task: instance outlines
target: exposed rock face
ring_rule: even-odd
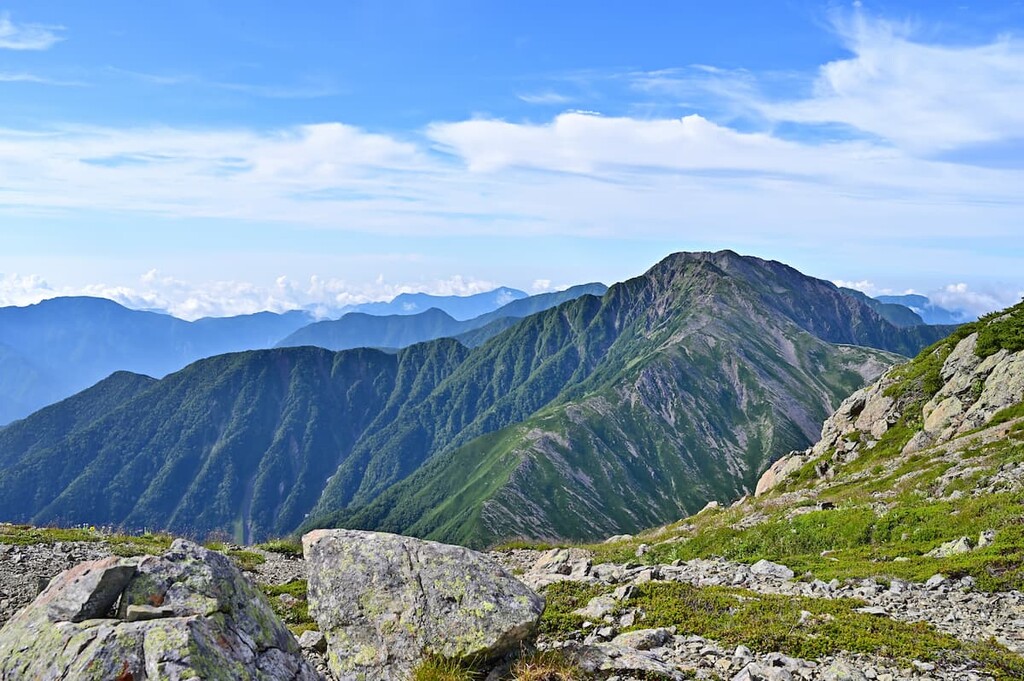
[[[313,681],[319,678],[302,659],[298,643],[256,590],[225,556],[180,539],[162,557],[123,558],[110,557],[81,564],[55,577],[34,602],[22,610],[0,630],[0,679],[119,679],[123,680],[205,678]]]
[[[902,453],[907,454],[929,447],[943,445],[987,424],[996,412],[1024,401],[1024,351],[1013,353],[1003,349],[985,358],[976,355],[978,333],[973,333],[958,342],[945,359],[940,370],[942,386],[922,407],[922,425],[905,446]],[[891,370],[873,384],[859,390],[843,401],[835,413],[824,422],[821,439],[811,448],[803,452],[796,452],[775,462],[759,479],[756,495],[760,496],[773,489],[807,461],[821,459],[818,474],[828,477],[830,462],[822,458],[829,453],[837,461],[852,461],[861,452],[874,446],[903,416],[900,402],[886,393],[898,380]]]
[[[533,633],[544,607],[543,599],[485,556],[468,549],[384,533],[343,530],[318,530],[303,536],[303,550],[308,565],[310,610],[327,638],[329,668],[339,679],[405,679],[426,653],[453,658],[498,656],[512,650]]]
[[[778,460],[769,467],[761,476],[756,484],[755,497],[762,495],[778,486],[785,478],[803,466],[807,459],[799,453],[795,452]]]

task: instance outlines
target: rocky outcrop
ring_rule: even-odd
[[[781,484],[786,478],[804,465],[807,461],[807,457],[798,452],[794,452],[782,458],[773,463],[760,477],[755,487],[755,497],[761,496]]]
[[[948,443],[987,425],[996,413],[1024,401],[1024,351],[1014,353],[1003,349],[982,359],[977,353],[978,333],[972,333],[955,344],[943,361],[939,374],[942,386],[921,407],[921,426],[902,449],[905,454]],[[811,448],[803,452],[795,452],[777,461],[762,475],[757,484],[756,496],[765,495],[810,460],[819,460],[818,475],[826,477],[830,474],[831,460],[848,463],[873,446],[904,417],[905,402],[892,395],[892,388],[901,381],[898,371],[891,370],[874,383],[853,393],[824,423],[820,440]]]
[[[920,445],[942,443],[983,425],[997,412],[1024,400],[1024,352],[1010,353],[1004,349],[983,359],[975,353],[978,337],[976,333],[962,340],[945,360],[941,372],[944,384],[923,408],[923,432],[926,437]]]
[[[161,557],[124,558],[110,557],[82,563],[53,578],[43,592],[0,630],[0,679],[41,679],[122,680],[208,678],[312,681],[318,677],[303,659],[297,642],[260,593],[225,556],[180,539]]]
[[[329,668],[340,679],[404,679],[427,654],[456,659],[468,658],[481,659],[498,657],[513,650],[534,633],[544,606],[543,599],[483,554],[459,547],[383,533],[342,530],[318,530],[303,536],[303,547],[308,569],[310,611],[327,639]]]

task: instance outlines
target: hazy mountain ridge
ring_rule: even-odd
[[[373,302],[354,305],[341,311],[343,315],[352,312],[369,314],[376,316],[403,315],[412,315],[421,313],[431,309],[437,309],[443,311],[455,320],[464,321],[480,316],[515,301],[529,297],[524,291],[507,287],[500,287],[491,291],[465,296],[442,296],[423,293],[404,293],[387,302]]]
[[[855,289],[840,287],[841,291],[856,298],[869,306],[881,316],[894,325],[902,327],[909,327],[927,323],[914,310],[902,304],[884,302]]]
[[[489,336],[485,325],[506,315],[520,317],[585,293],[603,292],[603,285],[592,284],[532,297],[508,287],[468,297],[403,294],[390,302],[361,306],[370,312],[352,315],[352,327],[340,343],[318,342],[315,331],[322,328],[308,311],[296,310],[283,313],[263,312],[224,318],[208,317],[189,322],[160,312],[133,310],[107,299],[82,297],[53,298],[31,306],[0,308],[0,426],[84,389],[118,370],[162,377],[197,360],[225,353],[274,347],[297,332],[310,339],[286,345],[318,345],[338,349],[356,347],[401,348],[424,340],[459,335],[473,328],[477,344]],[[380,317],[370,315],[427,303],[437,304],[459,314],[480,313],[479,321],[458,321],[437,310],[418,316],[403,312],[402,316]]]
[[[592,283],[572,287],[563,291],[536,295],[514,300],[498,308],[468,319],[457,319],[441,308],[432,308],[416,313],[383,315],[364,312],[350,312],[339,319],[315,322],[296,331],[280,342],[276,347],[291,347],[310,345],[333,350],[341,350],[360,347],[399,348],[443,337],[466,337],[471,345],[478,345],[512,324],[514,320],[545,310],[584,295],[602,295],[608,288],[602,284]],[[378,312],[389,308],[377,307]],[[500,320],[509,320],[495,325]]]
[[[105,298],[52,298],[32,306],[0,308],[0,341],[22,369],[13,372],[5,361],[0,370],[3,394],[0,398],[0,423],[5,423],[79,391],[116,371],[123,370],[155,376],[163,376],[201,358],[223,353],[266,346],[312,320],[305,312],[277,314],[267,312],[228,318],[207,318],[189,322],[165,314],[132,310]]]
[[[875,299],[886,304],[896,304],[904,306],[912,310],[928,324],[942,324],[946,325],[966,323],[974,320],[975,316],[962,310],[950,310],[933,303],[928,297],[918,294],[907,294],[903,295],[879,295]]]

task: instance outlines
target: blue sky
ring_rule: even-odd
[[[648,2],[642,3],[452,2],[4,2],[0,4],[0,303],[21,304],[56,294],[90,293],[192,317],[314,304],[340,305],[412,290],[467,294],[500,284],[536,291],[590,280],[615,281],[640,273],[670,251],[726,248],[787,262],[814,276],[854,283],[872,293],[913,289],[979,312],[1017,301],[1024,290],[1024,5],[1020,2]]]

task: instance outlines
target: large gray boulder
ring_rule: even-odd
[[[0,679],[11,680],[75,679],[80,681],[117,679],[128,680],[196,678],[311,681],[320,678],[304,661],[297,641],[270,608],[263,596],[225,556],[179,539],[162,557],[122,558],[112,557],[82,563],[53,578],[45,590],[0,630]]]
[[[426,654],[452,658],[494,658],[515,649],[534,632],[544,607],[543,599],[483,554],[459,547],[383,533],[346,530],[318,530],[303,536],[303,549],[308,568],[308,596],[311,612],[328,641],[328,664],[338,679],[405,679]]]

